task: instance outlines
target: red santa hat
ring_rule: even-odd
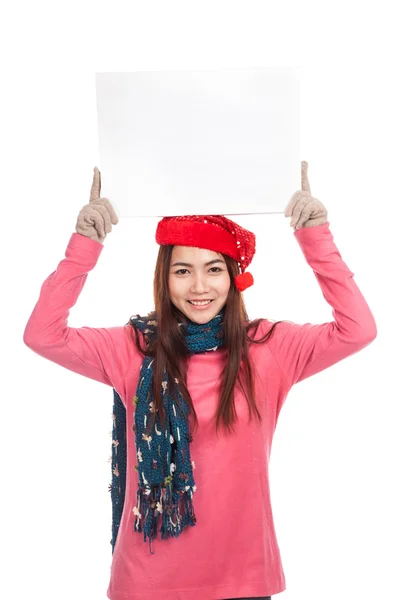
[[[240,293],[255,283],[251,272],[245,272],[255,253],[255,234],[243,228],[233,221],[221,215],[191,215],[184,216],[164,217],[158,224],[156,232],[156,242],[161,245],[178,245],[202,248],[225,254],[233,258],[238,262],[241,272],[234,279],[235,285]]]

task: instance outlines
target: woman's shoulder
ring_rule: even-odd
[[[136,347],[136,341],[138,340],[140,344],[143,348],[147,346],[148,341],[146,336],[144,332],[138,327],[136,325],[132,317],[124,326],[127,339],[131,342],[134,342]]]
[[[248,334],[256,341],[268,341],[273,339],[278,342],[280,338],[281,338],[285,335],[289,322],[285,320],[273,320],[266,318],[257,318],[246,322],[248,329]]]
[[[257,330],[261,330],[265,333],[269,331],[273,326],[280,322],[281,321],[271,320],[267,318],[259,317],[257,317],[257,318],[246,321],[245,322],[246,326],[250,328],[252,330],[256,329]]]

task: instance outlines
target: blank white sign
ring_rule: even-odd
[[[230,68],[215,70],[177,71],[142,71],[118,73],[96,73],[100,169],[102,185],[101,196],[109,198],[119,217],[151,216],[155,217],[201,214],[233,215],[282,212],[293,194],[301,185],[299,72],[297,68]]]

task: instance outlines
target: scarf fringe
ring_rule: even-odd
[[[137,492],[137,506],[133,509],[136,516],[136,520],[134,526],[135,531],[140,532],[144,531],[144,542],[148,538],[150,543],[156,539],[160,516],[162,517],[162,524],[160,530],[162,540],[173,537],[178,537],[185,527],[195,525],[196,521],[192,499],[193,495],[193,491],[187,490],[174,490],[170,484],[167,487],[153,486],[151,490],[145,487],[139,488]]]

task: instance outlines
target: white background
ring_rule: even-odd
[[[326,205],[336,243],[372,310],[378,325],[378,338],[366,349],[292,388],[278,421],[271,458],[271,486],[274,517],[287,583],[281,600],[348,600],[372,598],[399,599],[399,480],[398,291],[399,124],[398,24],[394,3],[325,2],[150,2],[131,2],[82,2],[78,3],[20,3],[1,12],[1,184],[3,219],[1,242],[2,308],[2,533],[1,596],[10,600],[27,598],[89,600],[105,599],[111,561],[111,500],[108,491],[110,480],[112,389],[77,375],[39,357],[23,344],[23,331],[39,295],[40,286],[62,259],[81,207],[88,202],[93,169],[97,162],[97,130],[93,76],[96,71],[115,71],[297,65],[302,68],[301,129],[301,158],[308,161],[311,192]],[[332,319],[332,314],[283,214],[247,216],[240,221],[257,235],[257,251],[251,266],[256,285],[243,292],[250,316],[319,323]],[[154,239],[157,218],[145,230],[130,219],[122,219],[107,238],[99,262],[90,275],[68,322],[72,326],[108,326],[126,323],[130,316],[152,308],[152,280],[158,247]]]

